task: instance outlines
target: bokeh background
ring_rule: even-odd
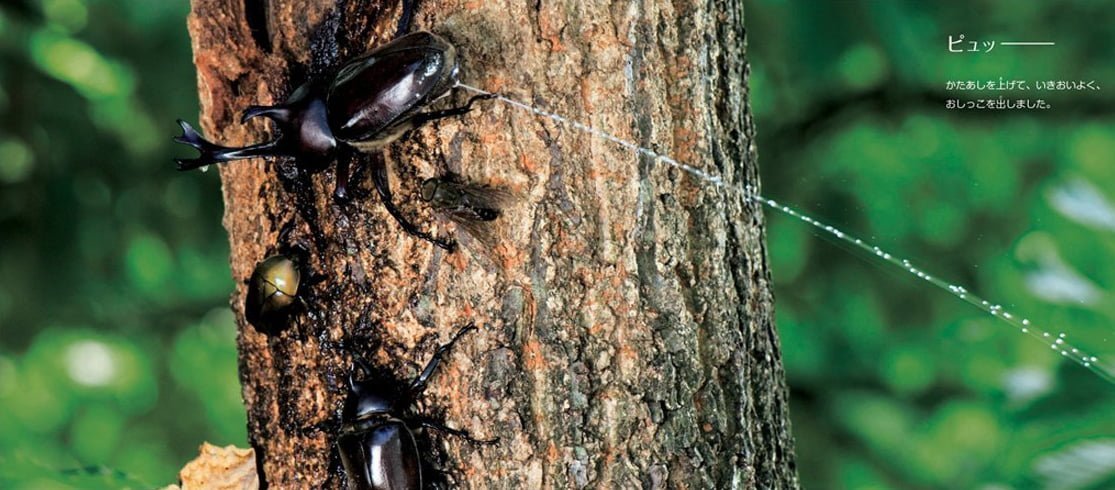
[[[0,3],[0,488],[150,488],[175,482],[178,469],[195,455],[201,441],[246,446],[245,415],[238,390],[234,322],[226,304],[233,286],[228,267],[228,242],[220,223],[222,205],[216,172],[181,174],[173,170],[175,118],[197,119],[196,81],[185,24],[188,2],[173,0],[30,0]]]
[[[1102,358],[1114,369],[1115,204],[1115,3],[1083,1],[871,1],[749,0],[746,15],[764,194],[905,258],[933,275],[954,281]],[[784,358],[793,396],[791,406],[801,477],[806,488],[980,488],[1115,488],[1115,387],[1004,322],[869,256],[823,239],[811,227],[786,216],[769,213],[768,239]],[[1097,80],[1101,91],[1053,93],[946,92],[946,80],[997,80]],[[948,111],[945,99],[1001,96],[1047,99],[1051,110],[1028,112]],[[949,53],[947,40],[963,34],[968,41],[1055,41],[1056,47],[995,47],[988,53]]]
[[[172,172],[174,119],[197,114],[195,80],[185,26],[186,2],[141,0],[22,0],[0,2],[0,488],[146,488],[169,483],[202,441],[246,446],[245,419],[236,376],[235,329],[226,302],[231,289],[217,175]],[[1104,359],[1115,359],[1113,333],[1115,266],[1115,99],[1106,85],[1115,81],[1115,6],[1105,2],[873,1],[747,0],[754,107],[765,193],[993,299]],[[803,223],[770,213],[768,235],[801,476],[806,488],[1061,488],[1115,488],[1115,386],[965,303],[853,250],[824,240]],[[944,110],[946,79],[1097,79],[1102,91],[1045,95],[1053,109],[1037,112],[957,112]],[[948,54],[949,34],[980,40],[1056,41],[1056,48],[995,48],[988,54]]]

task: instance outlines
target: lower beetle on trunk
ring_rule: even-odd
[[[420,415],[411,417],[405,413],[424,390],[443,357],[462,336],[476,328],[471,324],[459,330],[450,342],[439,347],[418,377],[405,386],[388,377],[380,376],[365,361],[358,359],[349,379],[349,393],[342,410],[341,426],[337,447],[351,488],[360,490],[421,489],[428,479],[422,467],[427,466],[414,434],[417,428],[427,428],[451,434],[479,444],[495,444],[499,439],[481,440],[474,439],[466,432],[449,427]],[[356,379],[358,370],[364,378]]]

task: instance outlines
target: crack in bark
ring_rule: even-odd
[[[270,53],[272,49],[268,24],[267,12],[268,6],[268,0],[244,0],[244,5],[245,21],[250,29],[252,37],[261,52],[266,53]]]

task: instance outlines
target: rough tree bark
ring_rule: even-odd
[[[463,487],[522,488],[783,488],[797,485],[778,342],[773,323],[762,216],[757,205],[705,185],[685,173],[493,100],[466,116],[430,124],[389,148],[394,191],[405,213],[442,236],[455,235],[466,245],[452,255],[404,233],[378,203],[366,173],[358,173],[351,204],[341,206],[332,200],[333,170],[297,177],[290,162],[254,160],[220,167],[236,289],[231,302],[239,320],[240,377],[262,481],[273,487],[342,487],[343,477],[329,434],[305,429],[336,415],[352,360],[333,344],[346,339],[368,359],[409,379],[457,327],[472,320],[481,328],[454,349],[423,399],[421,408],[479,437],[501,437],[501,443],[487,448],[433,434],[435,460]],[[464,81],[579,119],[722,176],[731,185],[758,184],[752,123],[748,106],[742,0],[524,1],[427,0],[421,3],[414,27],[440,33],[460,48]],[[280,102],[294,87],[385,41],[400,14],[395,0],[194,0],[189,22],[198,73],[203,129],[217,141],[242,144],[268,136],[265,123],[238,124],[238,115],[247,105]],[[311,244],[310,269],[327,277],[287,331],[269,337],[243,321],[244,284],[258,261],[276,250],[280,228],[294,222],[291,239]],[[475,181],[508,187],[520,197],[495,224],[498,245],[489,249],[433,216],[416,196],[419,181],[449,170]]]

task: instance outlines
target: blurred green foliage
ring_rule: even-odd
[[[186,2],[139,0],[25,0],[0,7],[0,300],[0,488],[141,488],[168,483],[202,441],[246,446],[244,413],[237,383],[233,319],[223,304],[231,287],[216,177],[169,172],[174,118],[197,114],[195,81],[185,24]],[[747,17],[764,192],[1003,303],[1103,358],[1113,360],[1111,288],[1115,288],[1115,206],[1115,124],[1110,91],[1051,95],[1052,111],[1029,113],[949,113],[941,101],[945,80],[1008,77],[1115,81],[1115,8],[1102,2],[870,1],[748,0]],[[807,488],[1109,488],[1115,485],[1115,388],[1008,326],[923,283],[822,240],[802,223],[771,213],[768,237],[802,478]],[[998,48],[989,54],[949,54],[945,39],[962,33],[973,39],[1057,41],[1056,48]]]
[[[1115,281],[1115,97],[1115,28],[1115,6],[1109,2],[873,1],[749,0],[746,4],[753,108],[757,122],[764,194],[910,260],[920,268],[982,294],[1102,359],[1108,369],[1115,369],[1112,290]],[[806,488],[1115,488],[1115,386],[1060,356],[1048,346],[901,271],[815,234],[807,224],[769,212],[769,245],[784,358],[793,396],[791,407],[802,479]],[[1001,93],[947,93],[945,81],[999,79],[1098,81],[1101,92],[1006,94],[1049,100],[1053,109],[1041,112],[950,112],[943,107],[945,98],[997,97]],[[995,47],[990,53],[949,53],[947,39],[962,34],[969,40],[1057,42],[1055,47]]]
[[[183,175],[173,171],[171,141],[176,117],[194,118],[197,111],[196,81],[185,23],[188,2],[137,0],[28,0],[0,5],[0,278],[0,464],[0,488],[148,488],[173,482],[178,469],[196,454],[200,442],[246,445],[245,417],[237,377],[234,321],[224,304],[231,289],[227,239],[220,225],[221,203],[215,176]]]

